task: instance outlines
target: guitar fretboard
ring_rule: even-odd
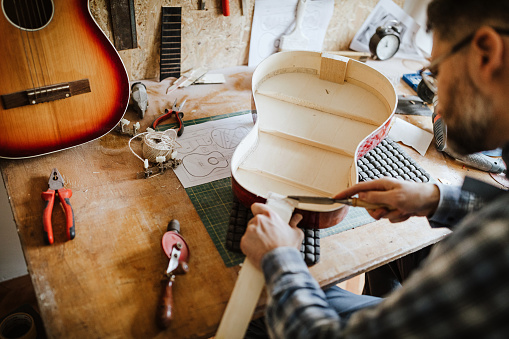
[[[181,7],[162,7],[161,43],[160,58],[160,81],[168,77],[173,77],[180,78],[181,54]]]

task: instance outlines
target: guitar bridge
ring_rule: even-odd
[[[88,78],[76,81],[40,87],[23,91],[2,95],[1,96],[3,108],[8,109],[30,105],[33,105],[56,100],[69,98],[70,96],[91,92],[89,81]]]

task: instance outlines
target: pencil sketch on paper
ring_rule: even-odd
[[[182,147],[178,149],[178,158],[182,159],[182,165],[176,168],[175,172],[181,183],[186,188],[225,178],[231,176],[230,167],[230,163],[231,157],[236,147],[253,126],[251,114],[245,114],[239,116],[213,121],[186,127],[185,133],[177,140]]]

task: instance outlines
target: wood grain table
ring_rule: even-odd
[[[41,314],[49,338],[151,338],[160,337],[185,338],[210,337],[215,333],[237,277],[238,266],[227,269],[180,182],[171,170],[151,179],[136,179],[136,173],[142,170],[142,164],[127,147],[128,137],[112,131],[99,139],[74,148],[39,157],[19,160],[0,160],[0,165],[29,271],[38,299]],[[438,241],[450,232],[446,229],[431,229],[425,218],[413,218],[398,224],[380,221],[324,238],[321,242],[321,262],[310,269],[322,286],[330,286]],[[197,85],[165,94],[169,82],[146,81],[150,105],[141,124],[143,130],[176,99],[186,100],[184,120],[194,119],[251,109],[251,68],[238,67],[224,70],[227,82],[222,85]],[[161,249],[161,240],[170,219],[179,219],[182,233],[190,248],[189,273],[176,277],[174,287],[175,317],[171,327],[162,332],[156,325],[156,311],[161,295],[168,259]],[[53,167],[58,168],[73,193],[71,200],[76,220],[76,239],[65,242],[64,212],[57,206],[53,210],[54,245],[45,245],[43,239],[42,211],[45,206],[40,193],[46,190],[49,175]],[[435,178],[442,178],[458,184],[467,170],[430,148],[426,158],[404,147]],[[410,121],[426,129],[426,118],[408,117]],[[140,120],[130,108],[125,117],[132,121]],[[486,173],[470,170],[478,176],[489,179]],[[261,311],[264,302],[263,296],[258,305]]]

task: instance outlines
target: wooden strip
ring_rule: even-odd
[[[248,5],[248,0],[242,0],[242,16],[246,15],[246,14],[248,11],[249,3]]]
[[[371,53],[367,52],[347,51],[327,51],[324,53],[331,54],[339,55],[343,56],[363,62],[364,62],[368,61],[366,60],[371,57]]]
[[[117,50],[123,50],[137,48],[136,27],[135,22],[134,5],[133,0],[110,0],[110,8],[111,12],[114,43]]]
[[[129,0],[130,19],[131,19],[130,25],[131,29],[132,45],[133,47],[131,48],[137,48],[138,44],[137,45],[137,40],[136,21],[134,5],[134,0]]]
[[[312,109],[323,112],[343,117],[352,120],[357,121],[379,127],[380,123],[372,119],[357,116],[341,110],[323,106],[318,103],[284,94],[280,92],[263,90],[258,89],[256,92],[257,94],[262,95],[282,101]]]
[[[264,170],[256,168],[249,167],[242,165],[238,166],[238,170],[243,170],[248,172],[255,173],[263,177],[271,179],[288,185],[289,186],[294,187],[308,191],[314,195],[323,196],[333,196],[335,193],[323,190],[322,190],[312,186],[306,185],[302,183]]]
[[[260,132],[265,133],[279,137],[288,140],[314,147],[324,150],[342,155],[349,157],[354,158],[355,154],[353,152],[349,152],[343,149],[327,144],[322,143],[309,139],[276,130],[259,129]]]
[[[265,284],[265,280],[262,272],[258,269],[246,258],[243,264],[229,301],[215,337],[219,339],[232,339],[243,338],[248,326],[262,291]],[[293,211],[297,205],[297,201],[289,199],[277,194],[269,193],[266,204],[279,215],[284,222],[289,223]]]

